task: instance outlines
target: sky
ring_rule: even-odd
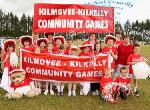
[[[34,11],[34,3],[65,3],[63,4],[68,3],[75,3],[79,4],[84,2],[82,1],[87,1],[87,0],[0,0],[0,8],[5,12],[12,12],[20,17],[23,13],[28,14],[31,16],[33,15]],[[132,22],[138,19],[139,20],[141,21],[142,20],[150,19],[150,8],[149,3],[150,5],[150,0],[134,0],[133,7],[131,8],[127,8],[123,10],[121,15],[120,18],[120,22],[123,23],[127,20],[130,20]],[[117,0],[120,1],[124,1],[122,0]],[[93,0],[89,0],[88,1],[92,1]]]

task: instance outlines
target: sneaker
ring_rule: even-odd
[[[96,93],[97,92],[92,92],[92,96],[93,94],[95,97]]]
[[[60,96],[61,94],[61,92],[58,92],[57,95]]]
[[[76,92],[74,91],[72,91],[72,96],[75,97],[76,97]]]
[[[95,92],[95,95],[99,95],[99,91],[97,89]]]
[[[50,94],[53,95],[54,95],[54,91],[52,90],[50,90]]]
[[[83,95],[83,90],[80,90],[80,95]]]
[[[134,93],[134,97],[135,96],[139,97],[139,91],[137,89]]]
[[[68,94],[68,96],[71,96],[71,91],[69,91]]]
[[[47,95],[48,94],[48,90],[45,90],[44,95]]]

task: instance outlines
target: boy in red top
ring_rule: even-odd
[[[104,75],[101,80],[100,85],[100,91],[102,95],[102,97],[103,99],[112,103],[116,102],[113,97],[113,90],[112,92],[113,84],[112,86],[113,82],[111,75],[111,69],[107,68],[106,70],[105,68]]]
[[[122,39],[121,41],[122,35],[122,33],[121,32],[117,32],[115,33],[116,41],[114,46],[117,48],[119,48],[117,47],[123,44],[123,43]]]
[[[127,61],[130,66],[129,67],[129,71],[130,77],[134,78],[134,94],[135,96],[139,96],[139,92],[137,88],[138,85],[137,80],[134,76],[133,69],[132,70],[132,65],[133,65],[137,63],[145,60],[140,54],[140,46],[137,44],[135,44],[133,50],[133,54],[130,54]]]
[[[10,60],[11,54],[15,52],[16,46],[16,42],[14,40],[10,39],[8,41],[7,39],[4,43],[4,47],[3,45],[4,49],[4,55],[2,56],[2,60],[4,63],[4,70],[0,86],[1,87],[8,92],[10,92],[10,83],[11,83],[9,75],[9,70],[10,72],[12,68],[13,68],[10,63]]]
[[[89,56],[89,57],[93,54],[91,53],[92,49],[92,45],[87,43],[83,43],[79,48],[81,48],[79,49],[83,51],[79,53],[79,56]],[[90,83],[88,82],[83,82],[79,84],[81,85],[81,87],[80,91],[80,95],[87,95],[90,90]]]
[[[102,53],[106,53],[106,54],[110,55],[110,61],[111,59],[110,63],[111,61],[111,65],[108,66],[112,69],[113,72],[115,61],[118,57],[118,53],[116,48],[114,46],[115,41],[116,43],[116,38],[115,37],[111,35],[107,35],[104,40],[104,42],[108,45],[102,48]]]
[[[65,49],[65,54],[68,55],[69,53],[70,48],[73,46],[73,40],[74,39],[70,38],[68,39],[67,40],[67,47]]]
[[[64,36],[55,36],[55,38],[54,36],[52,40],[53,44],[53,53],[58,54],[59,52],[59,48],[62,44],[63,46],[65,42],[65,40]]]
[[[130,93],[131,92],[130,79],[128,76],[128,71],[126,67],[121,67],[120,70],[120,76],[116,77],[115,82],[119,83],[118,84],[117,90],[119,94],[119,95],[121,98],[122,99],[127,99],[127,97]]]
[[[24,49],[28,51],[32,51],[30,52],[34,51],[34,49],[32,45],[33,40],[32,36],[21,36],[19,39],[21,46],[22,44],[22,49]]]
[[[129,67],[127,63],[128,56],[133,53],[133,45],[130,44],[130,40],[129,36],[125,36],[124,39],[124,43],[118,47],[118,57],[117,62],[118,64],[116,76],[118,76],[120,73],[120,68],[125,66],[126,68],[130,68]]]

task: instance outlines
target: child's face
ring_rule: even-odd
[[[130,43],[130,41],[129,37],[125,37],[127,38],[124,38],[124,42],[126,43]]]
[[[96,44],[96,51],[100,51],[100,44]]]
[[[85,53],[91,52],[90,51],[90,47],[85,47],[83,51]]]
[[[64,50],[63,49],[59,49],[59,54],[63,54]]]
[[[66,43],[68,43],[68,47],[69,46],[73,45],[73,41],[70,40]]]
[[[140,52],[140,47],[134,47],[133,51],[134,53],[135,54],[139,54]]]
[[[77,55],[77,50],[70,50],[70,55]]]
[[[58,46],[62,45],[62,43],[60,39],[57,39],[56,42],[57,47]]]
[[[30,41],[25,41],[24,44],[25,47],[28,47],[30,43],[28,42]]]
[[[96,38],[95,34],[91,34],[90,39],[91,40],[95,40]]]
[[[113,46],[114,44],[114,40],[110,39],[107,40],[107,45],[109,46]]]
[[[50,50],[51,51],[53,47],[52,48],[52,44],[49,44],[48,46],[48,50]]]
[[[111,77],[111,73],[110,69],[106,69],[104,73],[105,77]]]
[[[9,50],[7,51],[11,53],[12,51],[13,53],[13,47],[11,46],[7,48]]]
[[[127,70],[125,69],[126,70],[121,70],[121,75],[124,77],[128,76],[127,75]]]
[[[46,46],[45,42],[41,42],[40,45],[41,48],[44,48]]]
[[[116,38],[119,39],[120,39],[122,35],[118,33],[117,35],[116,33]]]

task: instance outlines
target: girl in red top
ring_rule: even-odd
[[[22,49],[33,52],[34,50],[32,44],[33,40],[32,36],[21,36],[19,39],[21,46],[22,44]]]
[[[69,96],[73,95],[71,96],[76,97],[76,83],[68,83],[68,88],[69,92],[68,90],[68,96]],[[69,55],[72,56],[77,56],[77,47],[75,46],[71,46],[69,51]]]
[[[91,50],[92,52],[92,45],[91,44],[83,43],[82,46],[78,47],[83,51],[79,53],[79,56],[91,56],[92,55]],[[84,82],[80,83],[81,86],[80,95],[87,95],[90,90],[90,83],[88,82]]]
[[[118,47],[118,57],[117,62],[118,64],[116,76],[118,76],[120,73],[120,68],[125,66],[126,68],[130,68],[129,67],[127,63],[128,56],[133,53],[133,45],[130,44],[130,40],[129,36],[125,36],[124,39],[124,43]]]
[[[102,48],[102,53],[107,53],[110,57],[111,62],[110,60],[111,64],[110,66],[109,64],[109,68],[111,68],[113,72],[115,61],[118,57],[118,52],[116,48],[114,46],[115,41],[116,43],[116,38],[115,37],[111,35],[107,35],[104,39],[104,42],[108,45]]]
[[[0,86],[1,87],[8,92],[10,92],[10,83],[11,83],[9,75],[9,70],[10,72],[13,67],[13,65],[11,65],[11,63],[10,59],[12,59],[11,56],[11,54],[15,52],[16,44],[16,42],[14,40],[10,39],[8,41],[7,39],[4,43],[4,47],[3,45],[4,49],[4,55],[2,56],[2,60],[4,63],[4,70]]]
[[[91,91],[93,95],[99,95],[99,91],[100,87],[99,88],[100,83],[91,83]],[[96,43],[94,49],[94,55],[96,55],[100,54],[101,48],[101,47],[100,43]]]
[[[38,38],[36,42],[36,46],[37,45],[35,49],[35,53],[38,54],[43,53],[47,53],[47,47],[46,49],[48,41],[47,38]],[[36,91],[37,89],[37,95],[40,94],[41,94],[41,89],[42,85],[41,81],[35,81]]]
[[[54,95],[53,87],[54,83],[52,82],[47,81],[46,84],[46,91],[45,89],[44,95],[47,95],[49,91],[48,87],[49,87],[50,84],[50,94],[53,95]],[[47,47],[47,51],[48,53],[52,53],[52,47],[53,49],[52,45],[52,42],[49,42]]]
[[[113,81],[111,75],[111,69],[108,68],[104,70],[104,75],[101,80],[100,85],[100,91],[102,95],[102,97],[103,99],[112,103],[116,102],[113,97],[113,90],[112,92],[113,88],[112,90],[113,86]]]
[[[73,46],[73,39],[69,38],[68,40],[67,38],[67,47],[65,49],[65,54],[68,55],[69,53],[70,48]]]
[[[133,50],[133,54],[130,54],[127,61],[130,66],[129,67],[129,71],[130,77],[134,78],[134,94],[135,96],[139,96],[139,92],[137,88],[138,87],[138,83],[136,78],[134,77],[133,68],[132,70],[132,65],[133,65],[139,62],[144,61],[146,60],[139,54],[140,52],[140,46],[137,44],[135,44]]]
[[[65,40],[64,36],[55,36],[55,38],[54,36],[52,40],[53,44],[53,53],[58,54],[59,50],[59,48],[62,44],[63,46],[65,42]]]

